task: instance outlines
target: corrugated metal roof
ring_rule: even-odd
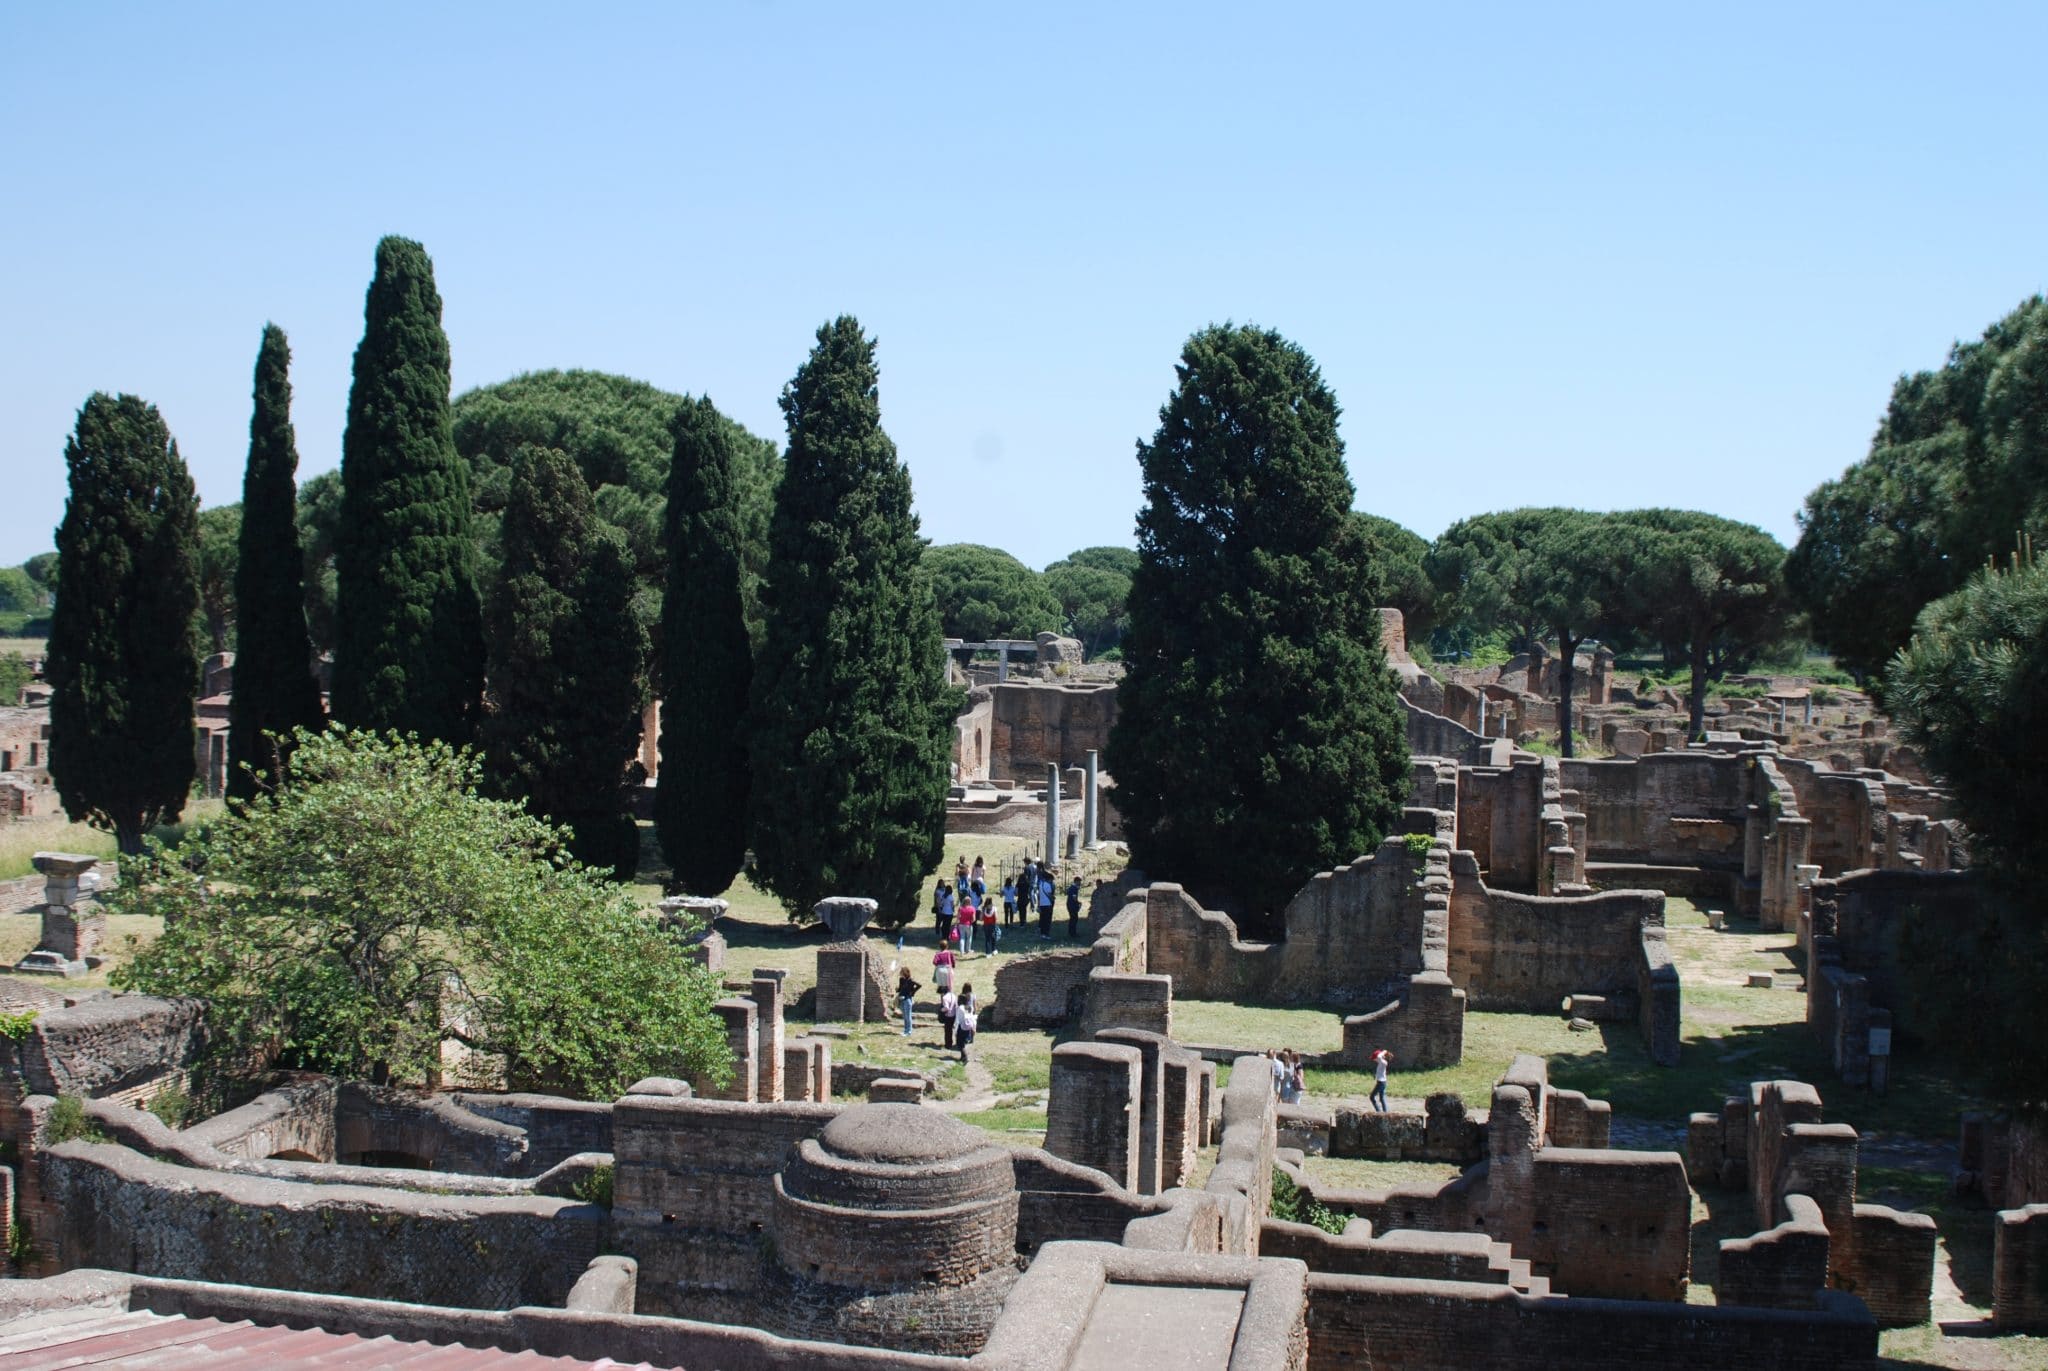
[[[606,1358],[593,1361],[457,1344],[445,1345],[326,1331],[257,1325],[251,1322],[160,1315],[146,1311],[96,1312],[92,1315],[0,1335],[0,1367],[8,1371],[61,1371],[66,1368],[128,1368],[166,1371],[257,1371],[261,1368],[313,1367],[343,1371],[471,1371],[478,1368],[542,1371],[656,1371],[648,1362],[622,1363]]]

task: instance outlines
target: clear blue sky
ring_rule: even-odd
[[[1038,567],[1084,544],[1129,543],[1140,491],[1132,444],[1152,431],[1186,334],[1226,318],[1275,327],[1315,355],[1339,398],[1359,505],[1433,536],[1458,516],[1524,504],[1695,506],[1758,523],[1789,542],[1804,492],[1861,456],[1896,375],[1926,367],[2048,282],[2048,6],[1817,4],[1740,6],[816,5],[256,5],[7,5],[0,18],[0,565],[48,548],[64,500],[63,442],[88,392],[133,391],[161,407],[209,505],[239,499],[254,354],[266,319],[291,334],[302,477],[334,467],[375,239],[393,231],[423,240],[435,259],[458,391],[547,366],[610,369],[711,398],[758,433],[783,438],[776,396],[827,317],[851,311],[879,338],[884,421],[909,464],[928,537],[1003,545]]]

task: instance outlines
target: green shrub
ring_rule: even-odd
[[[1276,1167],[1272,1172],[1271,1217],[1280,1221],[1307,1224],[1332,1234],[1342,1234],[1350,1216],[1333,1211],[1316,1199],[1312,1193],[1297,1186],[1285,1172]]]
[[[30,1010],[13,1014],[0,1013],[0,1037],[18,1041],[25,1039],[31,1032],[39,1011]]]
[[[8,1233],[7,1256],[17,1274],[24,1268],[33,1256],[33,1241],[28,1221],[17,1212]]]
[[[192,1103],[189,1095],[182,1089],[174,1086],[159,1092],[144,1107],[168,1127],[174,1129],[181,1129],[190,1112]]]
[[[1411,833],[1403,836],[1403,841],[1410,855],[1418,862],[1425,861],[1434,844],[1435,839],[1431,834]]]
[[[96,1123],[86,1114],[83,1099],[74,1095],[61,1095],[49,1112],[47,1120],[49,1146],[73,1140],[105,1141],[105,1135]]]
[[[1825,685],[1817,685],[1811,689],[1812,703],[1817,707],[1824,707],[1831,706],[1837,703],[1839,697],[1835,690]]]
[[[590,1173],[573,1184],[570,1189],[574,1197],[584,1202],[610,1209],[613,1205],[615,1170],[612,1164],[606,1163],[594,1167]]]

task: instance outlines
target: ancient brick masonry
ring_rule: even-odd
[[[1054,1155],[1100,1171],[1121,1187],[1136,1191],[1139,1181],[1142,1056],[1136,1047],[1113,1042],[1077,1043],[1057,1045],[1052,1054],[1045,1149]]]
[[[1818,1222],[1825,1234],[1823,1275],[1828,1288],[1856,1293],[1882,1326],[1909,1326],[1929,1319],[1937,1232],[1929,1216],[1856,1202],[1858,1134],[1849,1125],[1824,1123],[1819,1093],[1804,1081],[1753,1082],[1747,1097],[1730,1097],[1719,1114],[1693,1114],[1688,1124],[1687,1169],[1696,1184],[1748,1189],[1760,1235],[1735,1241],[1737,1281],[1718,1292],[1725,1302],[1755,1302],[1783,1308],[1796,1301],[1794,1282],[1811,1273],[1814,1244],[1808,1221]],[[1792,1204],[1803,1196],[1813,1208]]]

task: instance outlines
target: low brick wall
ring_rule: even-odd
[[[43,1161],[45,1183],[60,1217],[62,1263],[184,1279],[197,1279],[491,1310],[523,1304],[560,1305],[588,1263],[605,1246],[606,1212],[595,1206],[539,1196],[444,1196],[360,1186],[323,1186],[172,1166],[112,1144],[70,1142],[48,1151]]]
[[[1827,1283],[1830,1239],[1818,1205],[1805,1195],[1791,1195],[1785,1199],[1791,1217],[1775,1227],[1749,1237],[1722,1241],[1719,1245],[1719,1272],[1714,1291],[1719,1305],[1809,1310]]]
[[[1314,1273],[1308,1280],[1309,1371],[1352,1371],[1360,1366],[1404,1371],[1631,1371],[1725,1371],[1736,1366],[1770,1367],[1774,1371],[1872,1371],[1877,1349],[1877,1326],[1858,1299],[1824,1291],[1818,1310],[1798,1312],[1523,1295],[1506,1286]]]

